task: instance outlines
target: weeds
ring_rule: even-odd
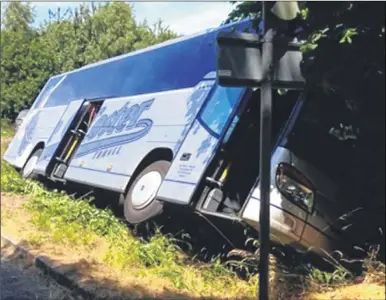
[[[385,284],[385,272],[386,274],[385,264],[384,264],[377,260],[377,257],[380,250],[380,246],[376,246],[372,248],[371,248],[369,253],[368,255],[365,259],[363,264],[366,275],[366,280],[369,282],[375,282],[380,284],[384,286]]]
[[[342,267],[338,266],[333,272],[328,272],[322,271],[316,268],[312,268],[312,272],[309,276],[312,282],[323,286],[327,286],[327,287],[333,284],[336,285],[342,284],[350,282],[353,278],[352,274]]]

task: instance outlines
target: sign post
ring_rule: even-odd
[[[272,28],[267,24],[266,5],[264,1],[262,5],[263,37],[262,50],[262,80],[261,84],[260,115],[260,155],[259,160],[260,172],[260,214],[259,218],[260,228],[259,234],[260,244],[259,282],[259,300],[268,300],[269,296],[269,264],[270,242],[270,188],[271,158],[271,130],[272,108],[272,78],[273,56],[273,43],[274,33]]]

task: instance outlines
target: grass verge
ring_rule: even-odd
[[[1,136],[2,138],[7,137],[12,137],[13,133],[14,135],[14,130],[11,124],[7,120],[1,119],[0,123],[1,129]]]

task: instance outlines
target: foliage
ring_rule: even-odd
[[[3,119],[1,119],[1,136],[3,139],[6,138],[10,138],[12,137],[14,133],[14,129],[12,127],[10,123]]]
[[[226,19],[224,23],[228,23],[241,20],[248,17],[255,18],[259,18],[260,16],[261,5],[261,1],[256,1],[240,2],[232,1],[231,3],[235,5],[235,7],[229,14],[227,20]]]
[[[332,272],[328,272],[322,271],[316,268],[312,268],[312,271],[310,275],[309,275],[311,280],[315,283],[322,284],[322,285],[341,284],[346,283],[353,279],[352,275],[343,268],[342,267],[338,267]]]
[[[33,19],[33,9],[30,4],[21,2],[11,2],[6,5],[2,18],[1,39],[1,103],[0,114],[2,118],[14,119],[19,111],[30,106],[46,82],[51,76],[78,68],[84,65],[119,55],[155,44],[177,36],[159,21],[152,27],[145,23],[138,23],[135,19],[130,5],[124,2],[114,2],[96,5],[80,4],[76,10],[72,19],[46,23],[39,28],[32,27]]]
[[[17,32],[26,32],[31,30],[30,25],[34,19],[32,8],[29,2],[24,5],[20,5],[19,3],[9,3],[7,8],[7,12],[2,16],[2,24],[7,28],[12,31]]]

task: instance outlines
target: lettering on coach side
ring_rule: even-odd
[[[135,134],[135,136],[140,135],[142,136],[147,133],[150,129],[153,123],[151,119],[140,119],[140,117],[144,111],[148,110],[154,102],[154,97],[153,99],[147,100],[141,103],[130,105],[130,102],[125,103],[121,108],[113,112],[109,115],[104,113],[106,106],[102,108],[99,114],[100,116],[95,122],[93,126],[90,129],[85,137],[85,141],[90,141],[96,138],[100,138],[104,136],[108,136],[117,133],[131,131],[135,131],[139,134]]]
[[[130,105],[130,102],[125,103],[121,108],[109,114],[105,113],[106,107],[103,107],[98,114],[99,116],[89,130],[84,139],[84,143],[81,144],[75,155],[75,158],[94,153],[93,159],[97,159],[119,154],[122,145],[133,142],[145,136],[150,130],[153,124],[152,120],[148,118],[140,118],[144,111],[148,110],[155,100],[154,98],[136,104]],[[114,134],[122,133],[118,135]]]
[[[123,146],[118,146],[114,147],[108,148],[104,150],[100,150],[95,152],[92,158],[93,160],[107,157],[112,156],[118,155],[119,154],[122,147]]]

